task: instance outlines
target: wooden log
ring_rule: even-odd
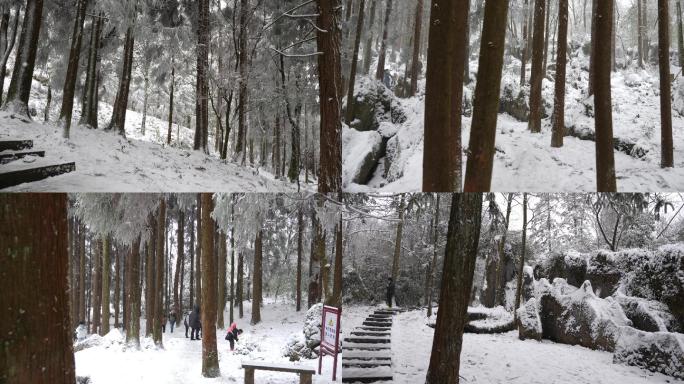
[[[244,384],[254,384],[254,368],[245,368],[245,377]]]
[[[8,188],[25,183],[33,182],[75,171],[75,162],[50,166],[33,168],[3,173],[0,173],[0,189]]]

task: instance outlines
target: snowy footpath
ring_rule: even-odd
[[[89,376],[92,384],[145,383],[149,384],[240,383],[244,382],[244,371],[241,367],[242,361],[262,361],[267,363],[296,364],[317,369],[318,359],[291,363],[282,355],[283,349],[291,334],[302,331],[306,311],[295,312],[293,303],[275,303],[267,300],[261,312],[262,322],[255,326],[249,324],[251,309],[249,303],[245,302],[245,315],[243,319],[236,319],[239,328],[245,330],[236,346],[235,352],[231,352],[228,341],[224,340],[226,330],[217,330],[218,347],[221,378],[209,379],[201,377],[201,360],[202,350],[201,341],[192,341],[185,337],[183,324],[171,333],[169,327],[163,335],[163,349],[156,349],[151,339],[141,340],[141,350],[126,349],[117,342],[118,337],[116,331],[104,337],[105,341],[101,345],[80,351],[75,354],[77,376]],[[299,382],[299,377],[295,374],[264,371],[256,371],[255,376],[256,383],[290,384]],[[332,357],[324,358],[322,375],[313,375],[313,384],[332,383]],[[338,362],[338,377],[341,369],[341,358]],[[144,319],[140,331],[144,336]]]
[[[500,334],[486,335],[464,334],[460,374],[464,383],[503,383],[540,384],[563,383],[588,384],[625,384],[684,383],[680,380],[671,377],[634,367],[612,363],[612,353],[592,350],[583,347],[560,344],[547,341],[538,342],[533,340],[519,341],[517,331]],[[394,318],[392,333],[392,368],[394,376],[393,384],[411,384],[424,382],[428,367],[434,333],[434,329],[427,326],[430,321],[422,310],[396,314]],[[344,321],[350,326],[358,325],[374,307],[361,306],[345,307]]]

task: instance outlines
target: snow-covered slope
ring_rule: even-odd
[[[41,164],[76,163],[75,172],[12,188],[9,191],[72,192],[157,192],[161,191],[188,192],[214,191],[229,192],[272,192],[296,190],[296,186],[276,180],[270,174],[205,155],[195,151],[168,147],[150,142],[124,138],[112,132],[105,132],[77,126],[72,127],[70,140],[62,139],[62,128],[54,125],[43,125],[32,122],[25,122],[5,112],[0,112],[0,140],[17,140],[30,139],[34,141],[34,149],[47,151],[45,159],[38,160]],[[24,165],[16,162],[0,166],[0,172]],[[20,162],[29,162],[35,160],[29,159]]]

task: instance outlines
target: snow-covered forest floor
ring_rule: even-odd
[[[632,68],[622,69],[612,75],[613,119],[615,140],[625,144],[625,150],[615,151],[618,191],[678,191],[684,189],[684,146],[676,144],[684,141],[684,83],[680,75],[674,83],[673,122],[675,169],[660,169],[660,121],[659,82],[656,65],[643,70]],[[595,191],[595,142],[566,135],[563,148],[551,148],[551,117],[544,118],[542,132],[536,135],[528,131],[526,121],[521,121],[506,113],[500,113],[498,120],[492,190],[537,192],[568,191],[576,192]],[[423,79],[419,84],[419,96],[403,99],[392,96],[392,108],[402,111],[406,118],[404,123],[381,122],[381,129],[376,132],[360,132],[345,127],[343,149],[346,192],[382,191],[393,192],[418,191],[422,190],[423,158],[424,101],[425,83]],[[576,136],[594,135],[593,99],[586,99],[588,81],[587,58],[581,55],[572,58],[568,65],[565,118],[567,128]],[[365,154],[369,152],[374,143],[380,143],[380,136],[389,137],[386,156],[381,159],[367,184],[361,185],[354,183],[352,178]],[[476,82],[477,61],[470,61],[472,82],[465,89],[466,114],[463,118],[462,142],[464,150],[463,170],[467,161],[467,150],[470,133],[472,96]],[[509,89],[516,98],[520,91],[519,83],[520,61],[509,58],[502,78],[502,95]],[[543,83],[543,97],[546,114],[550,116],[553,105],[553,70]],[[379,86],[364,77],[360,82],[358,94]],[[404,75],[399,67],[393,65],[395,77]],[[680,68],[672,66],[672,74],[681,74]],[[529,84],[525,89],[525,106],[529,93]]]
[[[148,114],[145,135],[141,133],[142,114],[128,109],[126,120],[126,139],[115,133],[102,131],[111,118],[112,106],[103,102],[99,104],[99,130],[82,127],[77,124],[80,119],[80,102],[76,100],[70,140],[62,138],[63,128],[56,122],[62,101],[58,99],[52,101],[50,123],[42,123],[47,91],[38,81],[34,81],[29,106],[37,112],[33,122],[17,118],[8,112],[0,112],[0,140],[34,140],[34,150],[46,150],[45,158],[31,158],[0,166],[0,173],[37,166],[76,162],[76,171],[71,173],[7,189],[16,192],[28,191],[41,192],[152,192],[172,190],[178,192],[219,191],[226,192],[274,192],[297,191],[296,184],[278,180],[268,171],[249,166],[243,166],[237,161],[221,160],[216,154],[206,155],[192,149],[194,130],[174,124],[172,146],[166,146],[167,122]],[[314,189],[314,184],[305,184],[302,176],[302,189]]]
[[[606,384],[643,383],[683,383],[681,380],[635,367],[618,364],[613,364],[613,355],[609,352],[595,351],[587,348],[556,343],[549,341],[519,340],[517,331],[498,334],[464,334],[460,373],[464,383],[518,383],[533,384],[566,383],[591,384],[598,383]],[[435,317],[428,319],[424,310],[412,310],[395,315],[392,330],[392,367],[395,384],[410,384],[424,382],[429,364],[434,330],[426,324],[435,321]],[[344,328],[348,330],[361,324],[366,315],[379,307],[359,306],[346,306],[343,316]]]
[[[302,332],[306,311],[295,312],[293,303],[266,299],[261,312],[262,322],[254,326],[249,324],[251,313],[251,303],[244,302],[244,319],[237,319],[237,307],[235,312],[237,327],[244,330],[234,352],[230,351],[229,342],[224,339],[227,330],[217,330],[217,341],[221,374],[221,379],[208,379],[202,377],[202,341],[193,341],[186,339],[183,323],[171,333],[168,325],[163,337],[164,349],[156,349],[151,338],[141,340],[141,351],[126,350],[122,342],[124,338],[117,329],[105,336],[102,345],[75,352],[76,372],[77,376],[89,376],[92,384],[149,383],[179,384],[206,383],[242,383],[244,379],[244,371],[241,367],[242,361],[263,361],[269,363],[290,363],[287,357],[283,357],[283,348],[292,334]],[[298,375],[286,373],[263,371],[256,371],[255,376],[256,382],[279,384],[299,383]],[[313,375],[313,383],[330,383],[332,376],[332,357],[324,358],[322,375]],[[292,363],[317,369],[318,359]],[[141,318],[141,336],[145,334],[145,320]],[[341,357],[338,361],[338,381],[341,371]],[[224,317],[228,320],[228,308]]]

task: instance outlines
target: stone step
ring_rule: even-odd
[[[389,350],[391,349],[390,345],[385,344],[373,343],[363,343],[349,342],[344,344],[343,349],[353,349],[370,350],[374,351],[383,350]]]
[[[391,361],[391,357],[388,355],[376,355],[368,354],[352,356],[347,356],[350,352],[342,356],[342,362],[349,361],[361,361],[368,362],[370,361],[387,362]]]
[[[370,337],[351,337],[349,338],[345,338],[344,340],[345,342],[358,343],[362,343],[383,344],[388,344],[392,341],[388,338]]]
[[[361,327],[357,327],[357,329],[371,331],[382,331],[389,332],[391,329],[391,327],[387,326],[381,326],[383,327],[377,326],[359,326]]]
[[[369,368],[352,368],[344,369],[343,374],[342,382],[349,383],[372,383],[382,381],[392,381],[393,377],[391,367],[385,367]]]
[[[33,148],[33,140],[13,140],[11,141],[0,141],[0,151],[19,151]]]
[[[363,325],[368,326],[391,327],[392,323],[391,322],[387,322],[369,321],[367,320],[363,322]]]
[[[22,184],[33,182],[76,171],[75,163],[65,163],[67,164],[51,165],[38,167],[24,168],[20,168],[7,172],[0,173],[0,189],[8,188]]]
[[[22,152],[0,153],[0,164],[7,164],[14,161],[30,156],[41,157],[45,157],[45,151],[34,151],[30,152]]]
[[[391,354],[389,350],[376,351],[354,350],[345,350],[342,355],[344,359],[362,359],[391,360]]]
[[[391,332],[381,332],[361,331],[352,331],[350,334],[353,336],[385,336],[389,337],[391,336]]]
[[[359,362],[347,363],[343,362],[342,365],[343,368],[368,368],[387,367],[391,367],[391,362],[380,363],[372,362]]]

